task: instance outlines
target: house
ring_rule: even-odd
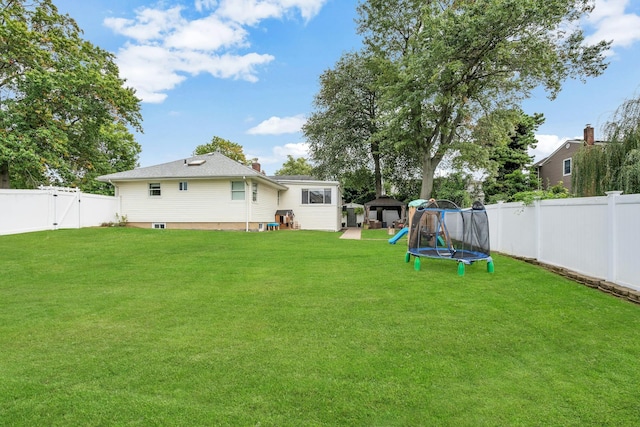
[[[588,123],[584,130],[584,139],[574,139],[565,141],[550,155],[534,164],[538,177],[541,181],[543,189],[547,189],[560,183],[571,192],[572,188],[571,177],[573,170],[573,157],[578,150],[586,145],[599,145],[604,143],[601,141],[596,141],[594,137],[594,129]]]
[[[203,229],[261,231],[270,228],[277,222],[279,226],[312,230],[338,231],[341,227],[341,194],[338,182],[303,179],[299,177],[267,177],[261,171],[258,162],[249,167],[216,152],[157,165],[97,177],[99,181],[111,183],[115,188],[115,194],[120,200],[120,214],[127,217],[129,226],[180,229]]]

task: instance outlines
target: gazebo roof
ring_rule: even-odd
[[[388,196],[381,196],[373,200],[365,203],[365,207],[403,207],[407,204],[399,201]]]

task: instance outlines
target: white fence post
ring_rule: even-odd
[[[498,248],[497,249],[498,251],[502,251],[503,249],[501,238],[502,234],[502,229],[504,225],[503,222],[502,213],[502,209],[504,202],[505,201],[498,201],[497,204],[497,223],[498,225],[496,235],[496,239]]]
[[[617,261],[618,263],[617,255],[618,251],[617,230],[617,224],[616,201],[617,196],[621,195],[623,191],[609,191],[604,193],[607,195],[607,202],[608,206],[607,213],[608,218],[607,225],[608,225],[607,230],[608,239],[607,244],[609,249],[608,253],[607,272],[607,282],[615,283],[617,275]]]
[[[536,238],[536,250],[535,252],[536,256],[536,260],[540,260],[542,256],[543,239],[542,226],[541,203],[541,199],[537,197],[534,201],[535,216]]]

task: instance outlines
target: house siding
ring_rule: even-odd
[[[332,231],[339,231],[341,228],[341,196],[339,187],[337,183],[312,181],[308,182],[295,182],[287,181],[282,183],[290,188],[286,191],[281,192],[279,209],[289,209],[293,210],[295,217],[295,221],[301,229]],[[302,188],[331,188],[331,204],[302,204]]]
[[[258,195],[256,203],[252,199],[252,180],[247,180],[248,185],[245,185],[245,200],[231,200],[231,180],[177,179],[179,180],[150,180],[118,183],[117,195],[121,198],[121,213],[126,216],[130,226],[146,228],[151,227],[153,223],[165,223],[167,228],[204,229],[244,229],[248,226],[249,230],[258,230],[260,225],[275,221],[275,212],[281,208],[278,204],[278,190],[258,181]],[[161,183],[161,196],[149,196],[149,183]],[[179,183],[185,181],[189,184],[187,191],[179,191]],[[313,229],[327,229],[323,222],[319,227],[309,227]]]
[[[277,202],[278,198],[277,189],[268,186],[258,181],[258,193],[257,202],[251,202],[251,211],[250,215],[251,221],[259,223],[265,223],[274,222],[276,212],[279,208]],[[248,197],[252,197],[250,193]]]
[[[561,182],[565,188],[571,191],[571,174],[567,175],[564,175],[564,160],[568,159],[572,159],[572,173],[573,171],[573,156],[579,149],[583,145],[582,142],[576,143],[571,143],[567,142],[558,150],[551,155],[538,170],[538,175],[541,180],[543,188],[547,189]],[[569,148],[566,148],[566,144],[569,144]]]
[[[127,216],[129,222],[134,223],[209,222],[241,222],[251,220],[247,216],[247,199],[239,201],[231,200],[231,187],[230,180],[188,180],[188,191],[179,191],[178,186],[184,179],[179,180],[154,180],[118,183],[118,194],[121,198],[122,214]],[[149,196],[148,185],[153,182],[161,182],[161,196]],[[250,191],[246,191],[245,198],[251,197]]]

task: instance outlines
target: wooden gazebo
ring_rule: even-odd
[[[365,214],[365,222],[368,223],[370,228],[390,227],[398,224],[406,219],[406,204],[388,196],[381,196],[364,204]],[[376,216],[374,220],[371,214],[372,210],[376,212]],[[389,211],[394,213],[387,212],[385,215],[385,211]],[[388,219],[393,218],[392,221]]]

